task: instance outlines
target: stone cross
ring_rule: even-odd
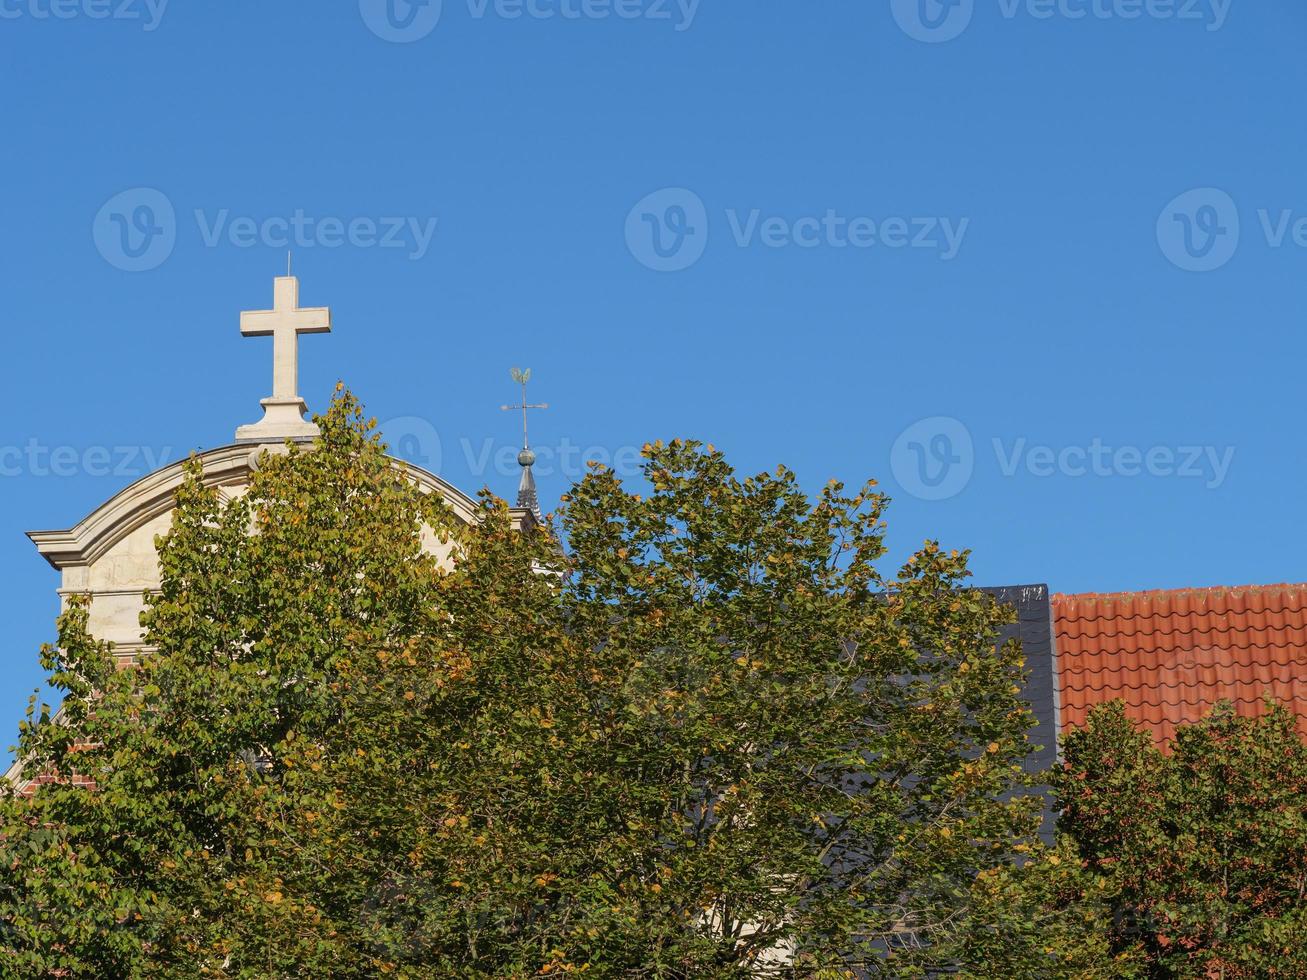
[[[331,311],[326,308],[299,308],[299,280],[290,275],[274,279],[274,306],[273,310],[242,312],[239,329],[244,336],[273,336],[273,396],[260,401],[266,413],[259,423],[240,427],[236,433],[237,442],[278,442],[287,438],[312,438],[318,434],[317,427],[304,419],[308,409],[298,392],[298,338],[301,333],[325,333],[331,330]]]

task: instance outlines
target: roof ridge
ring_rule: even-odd
[[[1051,596],[1053,602],[1132,599],[1139,597],[1153,597],[1195,595],[1209,596],[1215,594],[1234,594],[1296,591],[1307,591],[1307,583],[1278,583],[1274,584],[1227,586],[1198,586],[1169,589],[1160,589],[1110,592],[1056,593]]]

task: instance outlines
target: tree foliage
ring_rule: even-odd
[[[1107,980],[1113,978],[1222,980],[1307,977],[1307,749],[1290,712],[1271,701],[1257,717],[1242,717],[1226,703],[1198,724],[1182,725],[1164,752],[1149,732],[1131,721],[1119,700],[1092,710],[1086,727],[1063,734],[1063,764],[1049,774],[1060,811],[1057,848],[1028,848],[1017,865],[983,870],[976,876],[968,937],[961,947],[962,976],[976,979],[997,976]]]
[[[72,601],[44,658],[64,702],[60,718],[34,705],[20,735],[27,774],[79,772],[95,779],[94,789],[64,779],[0,803],[0,971],[7,976],[200,977],[531,976],[579,973],[609,977],[845,976],[855,966],[871,975],[911,976],[959,964],[977,908],[976,873],[998,874],[1035,830],[1040,802],[1020,796],[1029,714],[1020,699],[1020,651],[993,645],[1009,613],[965,585],[966,557],[928,544],[894,575],[883,575],[885,498],[870,486],[851,494],[834,482],[809,499],[788,470],[740,478],[715,449],[687,441],[646,446],[643,494],[597,467],[566,497],[554,528],[514,530],[507,507],[486,494],[471,525],[416,487],[386,454],[349,394],[337,396],[315,447],[264,455],[247,493],[229,501],[205,486],[193,461],[169,533],[158,542],[163,585],[143,616],[150,653],[132,670],[114,671],[110,649],[88,636],[86,600]]]
[[[1120,701],[1094,710],[1086,728],[1070,733],[1064,741],[1065,765],[1055,778],[1063,812],[1059,827],[1085,868],[1088,886],[1104,896],[1110,917],[1103,933],[1117,962],[1133,964],[1129,976],[1250,978],[1307,976],[1307,749],[1290,712],[1270,701],[1257,717],[1242,717],[1225,703],[1200,724],[1181,726],[1167,754],[1154,745],[1150,735],[1130,721]]]

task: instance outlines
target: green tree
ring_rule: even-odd
[[[1003,867],[1038,825],[1039,800],[1020,796],[1029,714],[1020,698],[1020,651],[993,645],[1010,612],[964,585],[967,557],[928,543],[893,577],[882,576],[885,497],[832,484],[810,500],[787,469],[741,479],[715,449],[686,441],[646,446],[643,496],[597,467],[567,496],[554,529],[514,530],[505,505],[486,494],[476,522],[464,527],[393,465],[347,393],[323,417],[317,446],[264,457],[247,494],[227,502],[202,484],[194,463],[169,533],[159,541],[163,587],[144,615],[151,652],[137,668],[114,672],[109,649],[87,637],[85,601],[73,602],[44,658],[65,703],[61,719],[34,705],[20,735],[28,774],[80,772],[96,780],[94,789],[63,779],[0,803],[0,965],[3,976],[242,977],[486,976],[727,977],[760,974],[913,976],[960,962],[979,873]]]
[[[1055,848],[1017,846],[1025,852],[1019,863],[982,870],[974,883],[968,935],[960,945],[961,976],[971,980],[988,980],[995,977],[1058,980],[1119,980],[1143,976],[1140,958],[1131,950],[1114,950],[1111,942],[1113,899],[1110,882],[1090,873],[1070,842],[1063,840]]]
[[[1145,730],[1130,722],[1120,701],[1094,710],[1085,729],[1070,733],[1064,741],[1065,765],[1055,778],[1063,813],[1059,828],[1089,876],[1088,887],[1103,896],[1110,913],[1106,934],[1112,952],[1138,966],[1140,977],[1307,977],[1307,749],[1288,710],[1268,701],[1266,712],[1243,718],[1226,703],[1201,723],[1180,727],[1169,753],[1162,753]]]

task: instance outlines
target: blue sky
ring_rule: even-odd
[[[542,497],[554,501],[588,454],[629,466],[631,448],[656,437],[691,436],[717,443],[746,472],[789,463],[808,486],[876,476],[895,500],[888,519],[896,560],[926,537],[973,550],[980,584],[1047,582],[1055,592],[1301,581],[1306,464],[1300,420],[1307,229],[1307,144],[1301,117],[1307,8],[1288,0],[992,0],[797,3],[772,0],[451,0],[416,8],[400,0],[165,2],[161,0],[0,0],[0,63],[6,65],[0,266],[8,410],[0,418],[0,565],[8,638],[0,663],[0,709],[16,720],[40,674],[35,649],[53,634],[57,580],[22,532],[70,526],[155,463],[229,442],[236,426],[256,420],[270,381],[271,341],[239,336],[238,311],[265,308],[291,243],[304,304],[332,306],[336,332],[302,340],[301,391],[318,408],[343,377],[411,454],[466,490],[515,488],[512,364],[534,368],[533,399],[552,404],[533,421]]]

